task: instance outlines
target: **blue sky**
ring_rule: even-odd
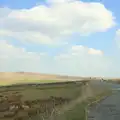
[[[77,46],[81,45],[88,48],[92,48],[96,50],[99,50],[103,52],[106,58],[104,59],[108,58],[106,56],[113,58],[114,57],[117,61],[119,58],[119,51],[118,46],[115,40],[116,35],[116,31],[120,28],[119,21],[120,23],[120,18],[119,9],[120,1],[118,0],[101,0],[101,5],[103,4],[106,10],[108,10],[112,12],[114,17],[117,19],[113,20],[116,22],[116,26],[111,27],[103,32],[99,31],[93,32],[89,35],[88,36],[84,36],[78,33],[74,33],[64,38],[67,43],[68,44],[62,45],[63,44],[56,45],[50,44],[52,45],[45,44],[39,43],[41,44],[35,43],[30,42],[32,41],[26,41],[26,42],[15,37],[5,36],[1,36],[2,41],[4,39],[10,44],[17,48],[26,48],[24,49],[28,52],[38,53],[40,52],[44,53],[44,52],[49,54],[49,56],[54,56],[58,55],[62,53],[68,54],[72,46]],[[5,8],[7,7],[12,11],[16,10],[18,11],[27,9],[29,10],[33,8],[37,5],[39,6],[43,5],[45,6],[47,5],[47,1],[39,0],[0,0],[0,6],[1,8]],[[87,0],[82,0],[83,2],[87,2]],[[96,2],[95,0],[91,0],[91,2]],[[53,39],[57,38],[59,36],[55,37],[51,39]],[[3,72],[4,70],[4,65],[3,67]],[[1,13],[2,13],[2,9],[0,12]],[[120,72],[118,69],[117,71],[118,72]],[[114,63],[113,61],[110,63]],[[5,27],[4,24],[3,27]],[[100,76],[102,74],[101,72]],[[99,15],[99,10],[98,13]],[[39,11],[38,14],[39,16]],[[49,32],[45,33],[46,34]],[[100,29],[102,29],[101,27]],[[51,38],[51,36],[49,37]],[[60,69],[62,69],[61,67]],[[59,71],[58,73],[60,73]],[[98,75],[97,73],[96,75]],[[104,15],[103,16],[104,18]],[[40,71],[41,73],[41,70]],[[114,72],[115,74],[115,71]],[[67,72],[66,73],[67,75]],[[69,75],[69,72],[68,73]]]
[[[38,3],[44,3],[44,1],[42,0],[17,0],[19,1],[13,0],[1,0],[0,2],[2,7],[3,6],[7,6],[11,8],[18,9],[26,8],[30,8],[34,6]]]

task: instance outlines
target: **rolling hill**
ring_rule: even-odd
[[[84,79],[82,77],[72,76],[54,75],[56,74],[43,74],[39,73],[25,72],[0,72],[0,83],[1,85],[5,85],[17,83],[22,83],[37,82],[55,82],[60,81],[75,80],[80,80]]]

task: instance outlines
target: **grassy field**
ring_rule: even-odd
[[[24,100],[29,99],[36,99],[40,98],[43,99],[51,97],[49,96],[64,97],[73,99],[75,98],[81,94],[81,85],[67,84],[69,85],[64,84],[66,85],[50,85],[40,86],[36,87],[28,88],[20,92],[22,93],[24,97],[23,98]]]
[[[4,95],[6,94],[10,94],[14,92],[20,92],[18,93],[22,95],[22,101],[30,100],[43,99],[47,99],[51,96],[66,98],[68,98],[74,101],[74,100],[78,100],[76,99],[78,98],[82,99],[81,98],[84,93],[85,96],[89,96],[91,87],[87,91],[89,92],[84,91],[83,88],[88,88],[88,86],[84,86],[84,84],[80,83],[68,83],[60,84],[56,83],[58,84],[49,84],[39,85],[37,84],[37,86],[35,85],[22,84],[17,86],[14,85],[10,87],[8,86],[0,88],[0,93]],[[93,98],[93,96],[90,98],[83,101],[79,102],[73,106],[73,107],[68,110],[63,112],[63,114],[62,114],[55,119],[56,120],[85,120],[86,116],[86,111],[85,111],[88,104],[96,100],[101,98],[102,96],[106,96],[106,94],[105,93],[99,94],[101,92],[97,92],[99,89],[98,90],[96,86],[93,90],[96,94],[95,93]],[[51,83],[56,82],[55,80],[48,80],[46,83]],[[42,80],[38,82],[38,79],[36,83],[45,83],[46,82],[44,81]],[[71,105],[71,101],[68,105],[69,106]],[[56,81],[58,82],[58,80]],[[59,82],[61,82],[60,80]],[[30,81],[29,83],[31,83]],[[65,107],[67,107],[66,105]],[[62,108],[61,110],[63,110]],[[36,120],[38,120],[37,118]]]
[[[80,96],[81,94],[81,84],[72,84],[74,83],[67,84],[63,83],[65,84],[53,84],[55,85],[51,84],[53,85],[46,84],[42,86],[41,85],[33,86],[25,84],[23,85],[17,86],[13,85],[15,86],[9,86],[11,87],[8,86],[0,88],[0,93],[3,95],[8,95],[12,94],[16,92],[20,92],[18,94],[22,95],[22,98],[21,98],[23,102],[27,100],[28,101],[32,101],[38,99],[46,99],[50,98],[50,96],[58,97],[67,98],[71,100],[73,100]],[[59,106],[60,108],[63,106]],[[5,118],[4,120],[6,120]],[[36,120],[38,120],[37,118]]]
[[[28,82],[26,83],[31,82],[39,82],[37,83],[42,82],[42,83],[45,82],[52,82],[56,81],[55,82],[59,81],[63,80],[61,81],[70,80],[81,80],[81,77],[69,76],[62,75],[48,74],[37,73],[27,72],[0,72],[0,84],[3,85],[8,85],[16,83],[21,83],[21,82],[25,83]]]
[[[6,94],[4,93],[9,93],[9,94],[16,91],[23,95],[22,99],[25,100],[43,99],[48,98],[51,96],[62,97],[71,98],[69,99],[74,99],[81,94],[81,84],[66,84],[48,85],[49,84],[42,86],[41,85],[39,86],[40,85],[36,86],[22,85],[18,87],[16,85],[16,88],[13,84],[13,87],[8,87],[0,88],[0,92]],[[52,81],[50,82],[54,82],[56,81]]]
[[[25,79],[27,80],[21,80],[20,83],[47,83],[60,82],[65,80],[51,80],[53,79],[49,80],[31,80]]]
[[[27,79],[23,80],[17,80],[16,82],[14,81],[7,81],[7,82],[3,80],[0,81],[0,86],[4,86],[14,84],[27,83],[51,83],[65,81],[63,80],[30,80]]]

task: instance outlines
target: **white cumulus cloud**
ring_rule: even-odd
[[[33,6],[35,7],[28,9],[18,9],[0,8],[0,36],[5,39],[8,38],[12,38],[17,40],[30,42],[34,43],[49,44],[54,44],[58,42],[59,40],[63,40],[66,37],[71,35],[75,33],[79,33],[80,35],[89,34],[96,32],[102,32],[107,30],[115,25],[115,18],[112,13],[111,11],[107,10],[103,4],[99,3],[85,3],[80,1],[72,0],[61,0],[56,2],[60,4],[53,4],[56,3],[55,0],[47,0],[52,4],[48,7],[44,5]]]
[[[41,53],[29,52],[27,51],[23,48],[16,47],[3,40],[0,40],[0,71],[11,71],[28,70],[26,71],[35,70],[36,72],[37,66],[38,65],[33,63],[38,63],[42,61],[41,57],[42,58],[43,56],[43,59],[46,55],[45,53]]]

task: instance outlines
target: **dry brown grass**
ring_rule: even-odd
[[[0,85],[5,85],[17,83],[21,83],[32,82],[55,82],[60,81],[75,80],[80,80],[81,78],[82,77],[77,77],[71,76],[67,77],[69,76],[54,75],[46,74],[35,73],[25,72],[26,73],[22,72],[24,73],[20,72],[22,73],[18,72],[0,72]]]

